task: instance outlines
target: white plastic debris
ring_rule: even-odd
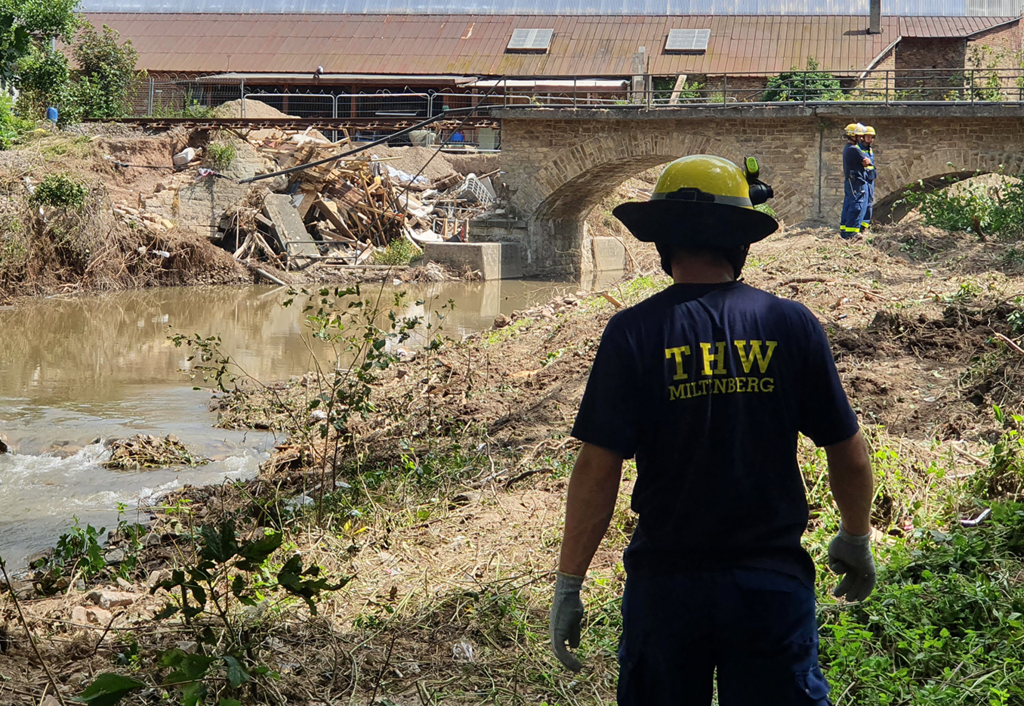
[[[194,148],[189,147],[184,150],[174,155],[172,160],[175,167],[184,167],[194,159],[196,155],[196,152]]]
[[[465,639],[463,639],[453,645],[453,657],[455,661],[470,662],[470,663],[474,662],[474,648],[472,644]]]

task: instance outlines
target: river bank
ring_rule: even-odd
[[[36,130],[14,149],[0,152],[0,209],[0,305],[17,298],[165,286],[271,283],[292,285],[392,281],[448,281],[468,274],[405,266],[418,250],[411,239],[392,252],[384,247],[410,223],[432,225],[433,206],[421,205],[401,214],[393,193],[408,175],[402,169],[419,170],[449,186],[473,170],[492,169],[496,155],[438,155],[435,149],[379,146],[371,154],[383,176],[373,176],[366,160],[343,163],[366,171],[365,200],[347,198],[361,207],[384,188],[389,195],[372,220],[361,212],[350,216],[326,194],[315,193],[306,181],[270,180],[253,185],[237,184],[237,180],[311,160],[322,152],[334,154],[345,147],[331,145],[322,134],[294,135],[265,130],[242,133],[183,128],[147,132],[129,125],[88,123],[61,130]],[[269,219],[283,209],[291,212],[292,237],[308,241],[287,254],[276,231],[283,225]],[[346,221],[371,224],[360,237],[374,241],[354,250],[355,235],[336,232]],[[290,205],[295,199],[274,191],[309,195],[297,211]],[[194,156],[188,164],[175,168],[171,159],[185,151]],[[465,210],[454,196],[445,208],[459,216]],[[450,237],[451,218],[440,218],[446,234]],[[271,212],[265,202],[269,195],[279,199]],[[416,183],[415,195],[422,200],[425,184]],[[337,266],[319,260],[330,254]],[[325,216],[309,204],[319,202]],[[346,259],[349,250],[363,254]],[[337,189],[346,184],[337,176]]]
[[[262,577],[268,595],[233,618],[244,630],[249,681],[235,689],[224,666],[204,677],[210,694],[251,703],[349,703],[353,700],[398,704],[536,703],[597,704],[613,699],[622,553],[635,521],[627,506],[632,470],[584,593],[588,612],[580,653],[587,667],[580,675],[564,673],[546,650],[546,612],[560,536],[562,504],[576,444],[568,434],[601,332],[611,314],[667,285],[666,278],[648,274],[599,294],[569,292],[546,304],[507,314],[489,330],[438,346],[373,367],[366,404],[352,412],[362,386],[339,386],[328,355],[317,370],[283,385],[242,378],[212,401],[222,427],[276,429],[282,441],[253,481],[181,491],[161,501],[141,539],[122,531],[111,549],[135,561],[129,572],[107,565],[82,590],[72,568],[56,597],[32,597],[32,588],[22,584],[23,609],[59,685],[70,696],[102,672],[118,671],[145,683],[125,703],[159,703],[169,669],[156,663],[160,653],[176,648],[214,654],[226,644],[215,615],[200,618],[199,628],[153,617],[171,596],[150,586],[169,579],[169,568],[194,566],[197,548],[212,546],[197,529],[232,517],[244,539],[283,534],[288,546],[335,584],[354,576],[343,589],[322,592],[315,615],[302,600],[269,597],[286,556],[272,556]],[[837,523],[821,455],[804,440],[799,451],[814,517],[805,542],[819,566],[823,660],[836,703],[1012,703],[1023,697],[1019,668],[1005,669],[1020,654],[1022,589],[1018,547],[1024,514],[1007,503],[1021,497],[1024,452],[1018,433],[1024,357],[1012,346],[1024,332],[1024,260],[1015,244],[984,243],[918,226],[881,228],[865,241],[847,244],[824,230],[787,230],[754,247],[745,274],[748,283],[807,304],[825,325],[847,390],[871,441],[878,489],[874,512],[877,555],[886,568],[876,598],[856,607],[837,603],[828,595],[834,579],[821,560]],[[5,603],[2,629],[6,647],[0,704],[39,700],[47,683],[15,612]],[[974,529],[962,525],[990,505],[994,516]],[[127,594],[113,599],[87,595],[95,585]],[[202,626],[217,630],[218,644],[202,646]],[[215,382],[220,359],[208,348],[209,377]],[[281,678],[257,674],[254,664],[265,666]]]

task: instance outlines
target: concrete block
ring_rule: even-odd
[[[520,246],[514,243],[498,243],[501,248],[501,279],[515,279],[523,277],[524,273]]]
[[[300,257],[306,255],[318,256],[319,251],[316,245],[311,242],[300,242],[313,240],[307,231],[296,209],[292,204],[291,197],[285,194],[270,194],[265,197],[263,212],[273,222],[275,233],[284,247],[284,243],[297,243],[286,248],[290,257]]]
[[[623,245],[618,239],[611,237],[595,237],[592,239],[593,267],[594,271],[620,271],[624,269],[625,263],[625,249]]]
[[[518,245],[488,242],[480,243],[443,243],[425,242],[424,247],[424,256],[426,260],[443,264],[457,271],[461,272],[467,269],[478,271],[484,280],[493,280],[518,277],[522,275],[522,268]]]

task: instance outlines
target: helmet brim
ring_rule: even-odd
[[[646,242],[671,242],[681,246],[730,248],[743,247],[762,240],[778,230],[778,222],[769,215],[752,209],[720,204],[694,202],[666,199],[656,201],[623,203],[616,207],[612,212],[638,240]]]

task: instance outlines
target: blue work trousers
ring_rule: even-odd
[[[844,200],[841,218],[840,231],[842,237],[849,238],[859,233],[866,209],[868,195],[867,182],[848,178],[844,182]]]
[[[866,200],[864,214],[861,220],[861,226],[862,230],[868,228],[873,218],[873,205],[875,193],[875,185],[874,180],[870,180],[865,184],[866,192]]]
[[[829,687],[820,670],[814,592],[800,580],[787,574],[763,569],[739,568],[725,570],[670,573],[655,576],[628,574],[622,607],[624,626],[619,652],[620,670],[617,699],[620,706],[707,706],[711,703],[716,668],[719,706],[830,706]]]

